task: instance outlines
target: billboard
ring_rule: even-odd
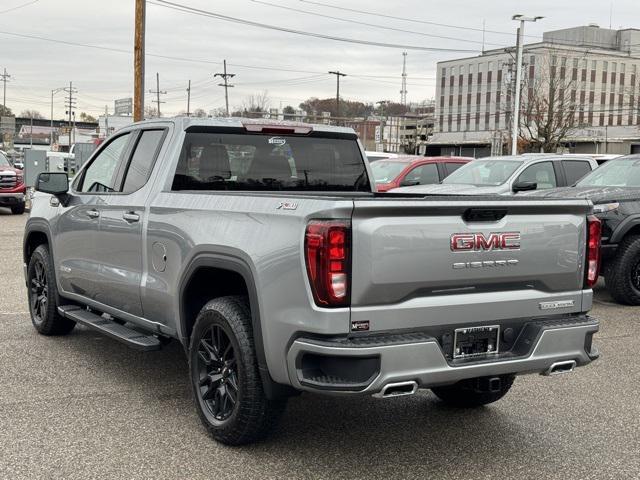
[[[115,115],[128,115],[132,114],[133,106],[133,100],[130,96],[129,98],[117,99],[114,102],[114,111]]]

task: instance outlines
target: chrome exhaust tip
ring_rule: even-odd
[[[543,375],[547,376],[556,375],[573,372],[577,364],[575,360],[566,361],[556,362],[551,365],[543,374]]]
[[[406,381],[404,382],[390,383],[384,386],[380,392],[373,395],[374,397],[379,398],[389,398],[410,395],[412,395],[416,393],[418,389],[418,384],[414,381]]]

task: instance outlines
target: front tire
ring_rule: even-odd
[[[20,215],[24,214],[25,210],[25,203],[22,203],[15,206],[12,206],[11,209],[12,214],[16,215]]]
[[[57,311],[58,303],[58,295],[53,262],[49,252],[48,246],[43,244],[37,247],[31,256],[28,267],[27,276],[29,308],[32,322],[35,328],[40,334],[49,336],[54,335],[65,335],[72,331],[75,326],[75,322],[59,315]]]
[[[449,386],[432,388],[433,393],[441,400],[448,405],[460,408],[469,408],[478,407],[492,403],[499,400],[507,394],[514,382],[515,376],[511,375],[504,375],[500,377],[500,388],[493,391],[489,390],[489,379],[485,377],[464,380]]]
[[[265,437],[281,415],[286,405],[285,400],[275,401],[267,399],[263,389],[255,353],[250,313],[246,298],[237,296],[220,297],[209,302],[199,312],[191,337],[189,352],[189,365],[193,390],[200,418],[210,434],[215,440],[228,445],[240,445],[250,443]]]
[[[615,257],[610,263],[605,272],[605,282],[607,289],[614,300],[618,303],[628,305],[640,305],[640,235],[632,235],[625,238],[620,244]]]

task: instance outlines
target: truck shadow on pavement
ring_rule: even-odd
[[[212,459],[218,455],[238,455],[248,461],[269,462],[271,472],[290,468],[293,461],[301,477],[314,477],[320,472],[328,478],[339,477],[350,471],[354,476],[377,476],[386,471],[392,476],[398,476],[400,467],[409,477],[443,468],[458,470],[461,463],[472,465],[499,457],[510,462],[524,455],[543,457],[559,450],[536,432],[539,422],[532,418],[528,424],[518,421],[529,414],[510,396],[491,406],[468,410],[460,410],[446,407],[428,391],[420,391],[414,396],[386,400],[369,397],[341,398],[307,394],[292,398],[279,425],[268,439],[260,443],[240,448],[228,448],[217,444],[208,436],[198,420],[190,389],[186,358],[181,346],[174,341],[162,351],[146,353],[137,352],[79,326],[69,337],[55,339],[55,344],[77,363],[76,373],[85,366],[100,377],[93,380],[113,391],[114,396],[121,394],[131,395],[159,416],[157,421],[173,424],[175,435],[198,439],[198,446],[211,452]],[[174,413],[179,410],[182,420],[162,418],[168,401]],[[524,389],[519,394],[517,383],[510,395],[522,397]],[[109,402],[119,402],[118,397]]]

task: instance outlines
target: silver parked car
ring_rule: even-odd
[[[524,191],[547,189],[572,185],[598,166],[597,161],[589,156],[580,157],[576,156],[566,157],[559,155],[530,154],[515,156],[500,156],[478,159],[463,166],[444,179],[439,185],[425,185],[405,187],[390,190],[395,193],[424,193],[438,195],[507,195]]]

